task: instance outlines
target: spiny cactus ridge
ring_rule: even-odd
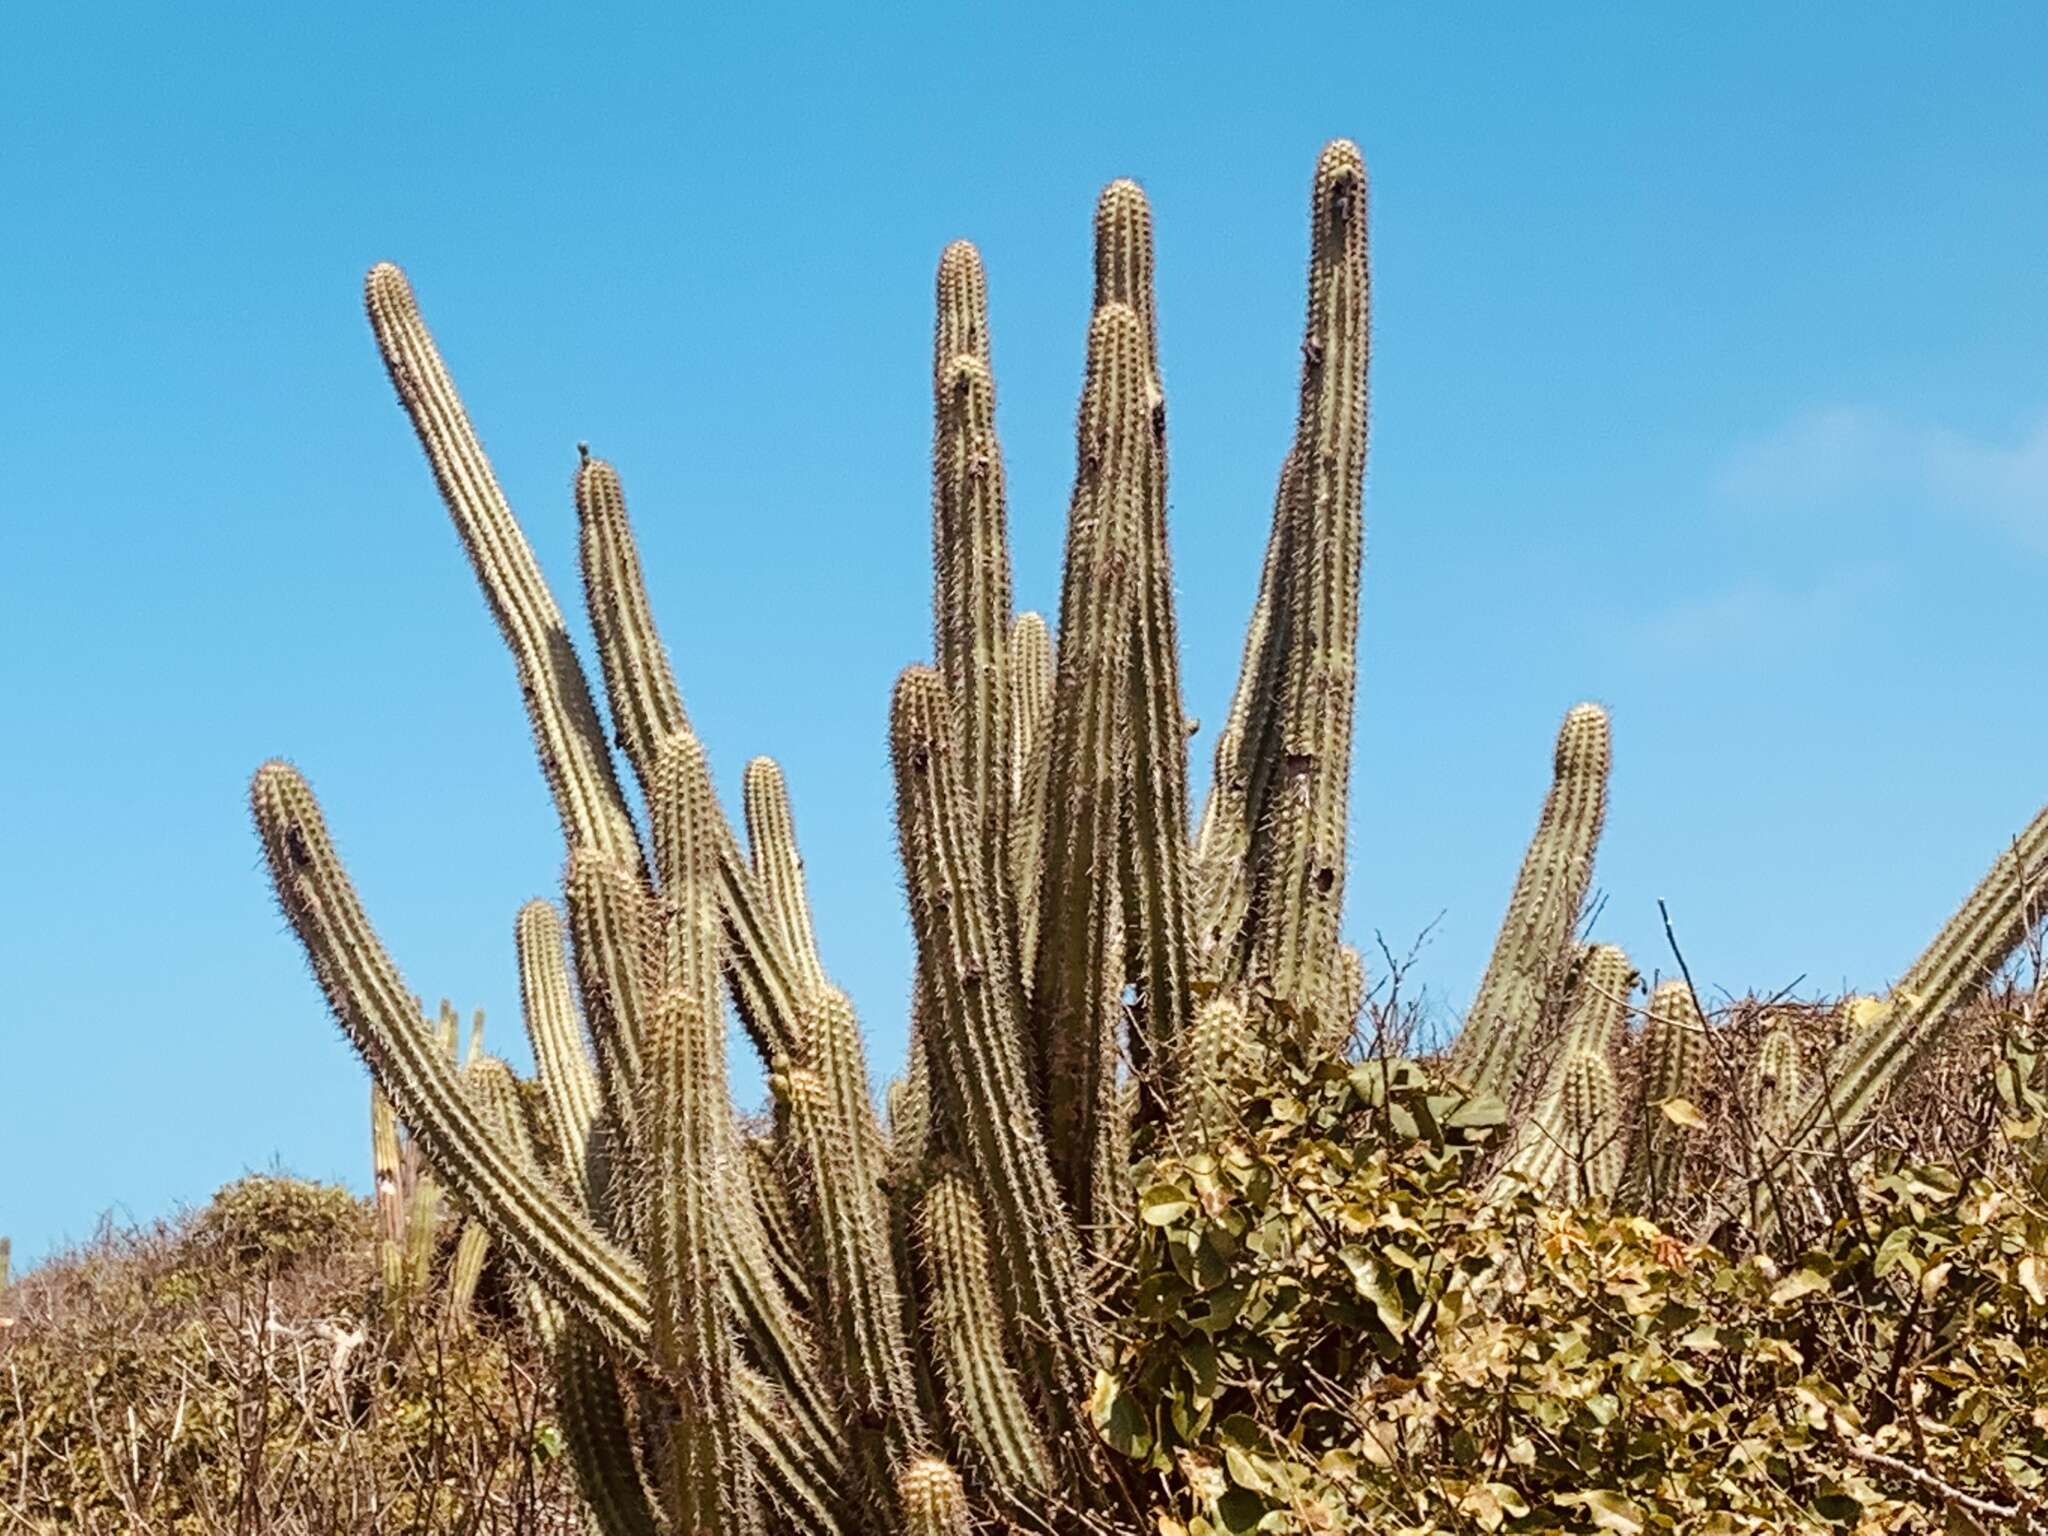
[[[1192,830],[1167,513],[1166,435],[1149,206],[1133,182],[1113,182],[1096,206],[1094,279],[1057,625],[1014,611],[984,270],[971,244],[950,245],[938,264],[933,369],[933,660],[898,677],[887,717],[900,850],[917,953],[907,1067],[878,1121],[853,1004],[832,983],[813,933],[788,786],[766,758],[747,765],[743,845],[720,807],[649,605],[620,476],[583,449],[573,478],[585,602],[600,664],[607,725],[558,609],[398,268],[373,268],[365,298],[377,345],[509,650],[566,844],[561,909],[539,900],[520,910],[514,942],[539,1091],[526,1095],[493,1057],[459,1070],[369,924],[306,781],[283,761],[256,772],[251,804],[276,891],[335,1015],[379,1084],[379,1181],[402,1119],[440,1180],[525,1278],[521,1300],[552,1361],[566,1445],[605,1536],[755,1531],[964,1536],[969,1527],[1138,1529],[1145,1501],[1096,1436],[1089,1405],[1106,1336],[1105,1285],[1133,1207],[1129,1170],[1151,1148],[1227,1132],[1234,1086],[1273,1049],[1340,1049],[1365,1006],[1365,965],[1341,943],[1363,525],[1369,296],[1365,166],[1352,144],[1327,145],[1314,171],[1300,390],[1235,691],[1215,745],[1214,787]],[[1617,1070],[1637,979],[1619,949],[1575,947],[1603,815],[1610,750],[1605,711],[1581,704],[1559,731],[1552,785],[1452,1070],[1473,1088],[1528,1107],[1500,1162],[1507,1173],[1577,1198],[1674,1184],[1681,1144],[1630,1135]],[[2003,862],[1834,1070],[1833,1124],[1859,1116],[2018,939],[2048,835],[2046,820]],[[1681,1102],[1698,1071],[1698,1011],[1666,987],[1650,1001],[1644,1092]],[[742,1125],[728,1097],[723,1022],[728,1002],[769,1072],[775,1105],[765,1129]],[[638,819],[612,757],[615,743],[638,790]]]

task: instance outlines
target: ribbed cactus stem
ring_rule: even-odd
[[[1273,642],[1273,609],[1280,562],[1289,547],[1289,523],[1295,490],[1294,456],[1283,461],[1256,598],[1247,629],[1237,683],[1214,749],[1212,783],[1195,839],[1195,902],[1202,975],[1213,984],[1242,967],[1242,943],[1249,911],[1251,884],[1252,798],[1264,774],[1263,752],[1268,744],[1279,650]]]
[[[1175,1130],[1199,1147],[1207,1145],[1235,1124],[1235,1085],[1252,1064],[1253,1032],[1244,1005],[1236,996],[1221,994],[1205,999],[1198,1008],[1187,1044]]]
[[[850,1390],[881,1425],[890,1464],[897,1464],[934,1444],[916,1388],[916,1375],[903,1325],[902,1288],[890,1246],[876,1133],[857,1021],[850,1000],[834,988],[815,993],[807,1034],[813,1045],[815,1070],[791,1069],[782,1076],[795,1128],[813,1170],[818,1229],[824,1254],[824,1302]]]
[[[1598,944],[1585,951],[1574,977],[1555,1057],[1529,1115],[1519,1131],[1504,1171],[1516,1173],[1546,1192],[1567,1178],[1578,1179],[1581,1193],[1589,1192],[1588,1181],[1596,1174],[1607,1195],[1618,1185],[1626,1149],[1620,1138],[1618,1117],[1610,1113],[1595,1144],[1589,1106],[1608,1104],[1603,1095],[1613,1088],[1612,1053],[1626,1030],[1636,976],[1623,950]],[[1591,1062],[1605,1069],[1606,1090],[1599,1088]]]
[[[1027,1000],[1035,983],[1039,925],[1040,877],[1053,735],[1052,724],[1055,689],[1055,660],[1050,631],[1042,615],[1026,611],[1013,622],[1010,641],[1012,807],[1006,841],[1013,895],[1017,910],[1016,962]],[[1027,1063],[1035,1081],[1043,1068],[1034,1051]]]
[[[859,1536],[866,1527],[849,1507],[848,1471],[837,1456],[806,1440],[800,1423],[792,1426],[788,1405],[764,1376],[742,1365],[738,1374],[742,1412],[761,1486],[783,1519],[778,1523],[791,1530],[817,1532],[821,1536]]]
[[[939,676],[927,668],[910,668],[898,680],[892,709],[891,740],[903,861],[930,1012],[926,1040],[952,1123],[957,1127],[996,1240],[1006,1305],[1017,1323],[1025,1360],[1043,1411],[1077,1430],[1087,1368],[1094,1357],[1094,1323],[1081,1287],[1076,1239],[1053,1180],[1047,1146],[1021,1111],[1033,1102],[1019,1052],[1013,997],[997,968],[998,947],[989,930],[995,919],[972,842],[973,819],[953,754],[949,708]]]
[[[1003,460],[996,432],[985,276],[978,252],[967,242],[954,242],[941,257],[937,279],[934,345],[933,523],[934,659],[955,711],[956,736],[966,787],[981,823],[988,881],[1007,930],[1014,926],[1017,902],[1007,855],[1014,771],[1009,664],[1012,595]]]
[[[1565,1199],[1573,1203],[1611,1198],[1618,1188],[1624,1170],[1625,1146],[1621,1132],[1616,1080],[1611,1061],[1606,1055],[1581,1052],[1567,1062],[1562,1085],[1562,1149]]]
[[[1569,710],[1557,736],[1552,784],[1519,873],[1492,956],[1451,1056],[1451,1069],[1471,1087],[1509,1098],[1532,1048],[1546,999],[1563,978],[1573,935],[1591,878],[1594,857],[1604,818],[1611,745],[1607,713],[1587,702]]]
[[[639,1123],[643,1041],[651,1025],[652,996],[658,982],[653,963],[659,952],[658,928],[649,893],[638,874],[616,858],[590,848],[572,849],[564,885],[579,993],[598,1066],[599,1081],[611,1124],[623,1138],[627,1155],[635,1156],[645,1140]]]
[[[1346,835],[1363,541],[1362,497],[1366,450],[1369,291],[1365,167],[1355,144],[1337,140],[1324,148],[1314,178],[1308,308],[1294,458],[1296,469],[1289,538],[1278,575],[1275,610],[1279,694],[1265,753],[1273,767],[1254,818],[1254,970],[1296,1029],[1311,1030],[1329,1015],[1346,865]]]
[[[366,310],[393,385],[410,419],[499,628],[517,666],[542,767],[568,839],[637,859],[637,843],[585,676],[568,636],[566,625],[503,493],[419,311],[409,283],[396,265],[373,266],[365,282]]]
[[[773,758],[756,757],[747,764],[743,784],[743,804],[752,864],[764,914],[774,920],[806,997],[827,984],[808,904],[803,861],[796,838],[794,816],[784,776]]]
[[[2044,808],[1998,858],[1961,907],[1889,994],[1887,1011],[1871,1010],[1872,1018],[1838,1047],[1794,1113],[1787,1135],[1796,1141],[1816,1132],[1826,1139],[1855,1129],[1890,1089],[1940,1037],[1943,1026],[1959,1005],[1978,994],[2039,924],[2044,910],[2044,878],[2048,878],[2048,808]]]
[[[1707,1048],[1706,1032],[1689,984],[1679,979],[1660,983],[1651,994],[1641,1045],[1640,1097],[1642,1101],[1642,1122],[1631,1156],[1627,1184],[1635,1201],[1655,1209],[1681,1191],[1688,1129],[1665,1112],[1663,1107],[1676,1101],[1694,1102],[1698,1094]]]
[[[618,473],[608,463],[585,454],[576,478],[584,583],[593,631],[597,638],[607,694],[620,741],[651,804],[659,743],[669,735],[689,730],[688,718],[665,651],[654,626]],[[765,911],[751,871],[722,813],[716,821],[723,913],[736,938],[725,959],[735,967],[735,990],[742,1021],[765,1061],[798,1048],[795,1023],[805,986],[775,918]]]
[[[563,1318],[549,1352],[554,1377],[556,1412],[577,1475],[579,1488],[597,1523],[598,1536],[659,1536],[652,1496],[642,1476],[634,1450],[634,1435],[617,1377],[594,1332],[572,1318]]]
[[[1096,307],[1124,304],[1138,317],[1145,339],[1153,448],[1139,460],[1142,479],[1132,584],[1127,716],[1130,744],[1125,882],[1131,909],[1126,940],[1141,988],[1133,1033],[1134,1063],[1147,1117],[1161,1115],[1174,1098],[1179,1045],[1191,1027],[1194,1008],[1190,971],[1195,923],[1188,821],[1187,720],[1180,687],[1178,639],[1167,531],[1167,478],[1164,396],[1158,370],[1151,213],[1141,189],[1124,179],[1103,190],[1095,220]]]
[[[547,1122],[555,1144],[554,1151],[574,1187],[582,1192],[587,1208],[600,1211],[605,1203],[603,1172],[593,1165],[594,1135],[604,1108],[601,1091],[586,1048],[570,982],[562,924],[553,904],[535,899],[521,908],[514,927],[524,1022],[548,1109]]]
[[[1771,1144],[1782,1144],[1796,1124],[1806,1084],[1799,1039],[1789,1022],[1780,1021],[1768,1024],[1748,1073],[1747,1087],[1755,1130]]]
[[[678,1416],[670,1431],[663,1486],[672,1525],[681,1531],[744,1532],[759,1527],[760,1516],[735,1379],[738,1350],[723,1300],[723,1257],[728,1250],[726,1210],[734,1184],[719,958],[717,810],[702,749],[692,736],[677,732],[657,745],[655,795],[650,807],[663,916],[663,980],[650,1047],[648,1114],[655,1165],[647,1199],[654,1358],[677,1403]]]
[[[289,765],[275,761],[258,770],[252,785],[252,810],[280,904],[300,938],[335,1016],[460,1198],[522,1264],[613,1340],[633,1348],[648,1335],[650,1323],[645,1275],[631,1257],[616,1248],[532,1166],[514,1159],[477,1116],[445,1055],[416,1014],[411,994],[371,928],[328,836],[316,801],[302,777]]]
[[[1006,1349],[1002,1311],[989,1261],[985,1223],[968,1181],[954,1168],[937,1173],[926,1191],[919,1212],[919,1249],[929,1274],[935,1310],[930,1323],[941,1376],[965,1440],[989,1483],[1017,1498],[1043,1492],[1051,1482],[1048,1457]]]
[[[1147,403],[1149,380],[1145,338],[1137,316],[1126,304],[1098,309],[1091,324],[1078,436],[1079,469],[1068,524],[1039,916],[1040,932],[1032,1000],[1035,1036],[1044,1052],[1048,1137],[1060,1186],[1084,1230],[1096,1222],[1095,1167],[1102,1140],[1103,1084],[1113,1078],[1118,1061],[1106,1047],[1121,1024],[1121,996],[1125,977],[1119,873],[1125,752],[1122,742],[1140,521],[1158,447]]]

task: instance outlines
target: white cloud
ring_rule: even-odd
[[[1675,658],[1729,662],[1807,652],[1848,632],[1858,615],[1876,604],[1888,583],[1888,573],[1876,566],[1831,573],[1809,584],[1797,585],[1750,579],[1717,593],[1678,601],[1646,617],[1642,631],[1649,644]]]
[[[1975,520],[2004,529],[2038,548],[2048,549],[2048,412],[2043,412],[2014,437],[2002,440],[1978,437],[1942,425],[1912,422],[1869,408],[1837,407],[1806,414],[1732,454],[1718,479],[1718,489],[1726,498],[1772,512],[1798,510],[1899,509]]]

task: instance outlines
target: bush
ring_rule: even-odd
[[[1271,1531],[1857,1532],[1965,1530],[2040,1518],[2048,1473],[2048,1202],[2033,1185],[1906,1167],[1865,1174],[1854,1205],[1809,1251],[1779,1260],[1686,1244],[1640,1216],[1545,1207],[1525,1194],[1487,1196],[1469,1175],[1493,1138],[1500,1109],[1439,1088],[1412,1062],[1283,1068],[1280,1087],[1248,1085],[1241,1127],[1213,1150],[1156,1157],[1146,1168],[1140,1234],[1125,1283],[1133,1322],[1095,1396],[1096,1421],[1117,1447],[1159,1478],[1164,1536]]]
[[[93,1242],[26,1275],[8,1296],[14,1323],[0,1338],[0,1528],[38,1533],[315,1533],[562,1532],[582,1529],[572,1474],[560,1456],[545,1373],[523,1331],[500,1315],[459,1326],[433,1298],[395,1329],[384,1328],[369,1247],[370,1211],[343,1190],[261,1176],[225,1187],[206,1208],[142,1232],[106,1230]]]

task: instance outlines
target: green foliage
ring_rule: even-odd
[[[2039,1190],[1909,1168],[1867,1178],[1858,1213],[1839,1222],[1814,1249],[1784,1263],[1685,1245],[1640,1216],[1475,1196],[1469,1174],[1501,1122],[1498,1104],[1445,1091],[1412,1062],[1280,1068],[1278,1083],[1245,1084],[1243,1123],[1210,1151],[1157,1158],[1144,1169],[1141,1233],[1121,1295],[1129,1310],[1092,1405],[1103,1434],[1166,1489],[1157,1520],[1166,1536],[1263,1531],[1935,1531],[2048,1514],[2048,1209]]]

